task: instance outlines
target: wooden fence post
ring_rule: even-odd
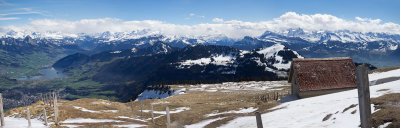
[[[47,93],[45,94],[46,100],[46,105],[48,105],[49,107],[50,103],[49,105],[50,101],[48,94]]]
[[[54,113],[55,119],[54,117],[55,121],[55,125],[58,125],[58,113],[57,98],[55,92],[53,92],[53,96],[54,100],[53,98],[54,104],[53,102],[54,109]]]
[[[255,113],[256,116],[257,128],[263,128],[262,119],[261,120],[261,115],[257,110]]]
[[[50,96],[50,106],[53,106],[54,107],[54,104],[52,102],[54,102],[54,96],[53,96],[54,94],[52,95],[52,92],[49,93],[49,96]],[[54,92],[53,93],[54,93]]]
[[[152,123],[154,124],[155,123],[154,120],[153,108],[153,104],[150,104],[151,113]]]
[[[132,117],[133,119],[134,115],[133,102],[131,98],[130,102],[131,106],[130,104],[131,109]]]
[[[169,107],[167,105],[166,109],[167,121],[167,128],[170,128],[170,118],[169,111]]]
[[[143,111],[143,105],[141,100],[139,100],[140,106],[140,116],[143,116],[143,113],[142,115]]]
[[[371,110],[370,97],[369,84],[368,71],[368,67],[364,64],[357,67],[356,78],[357,79],[358,91],[359,104],[360,114],[361,128],[370,128],[372,127],[371,122]]]
[[[4,127],[5,126],[4,115],[3,104],[3,100],[2,93],[0,93],[0,110],[1,122],[1,126]]]
[[[42,96],[41,92],[40,94],[39,92],[39,99],[38,97],[39,101],[43,101]]]
[[[48,125],[47,114],[46,115],[46,110],[47,109],[43,108],[44,119],[46,127]]]
[[[42,94],[44,105],[47,105],[46,102],[47,101],[46,96],[45,94]]]
[[[31,128],[31,122],[30,117],[31,119],[30,114],[30,110],[31,109],[27,108],[27,117],[26,117],[28,121],[28,127]]]

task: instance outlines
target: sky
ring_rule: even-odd
[[[213,34],[225,34],[229,31],[223,27],[231,27],[231,31],[242,30],[250,32],[245,33],[238,33],[235,35],[246,34],[255,35],[267,29],[274,31],[285,29],[289,26],[303,28],[311,27],[310,31],[326,30],[351,29],[362,32],[377,32],[400,33],[400,15],[397,13],[400,12],[400,1],[396,0],[139,0],[26,0],[0,0],[0,33],[12,30],[20,31],[24,30],[35,31],[57,31],[69,33],[85,32],[87,33],[105,31],[128,31],[134,29],[150,29],[164,33],[169,29],[177,29],[173,32],[166,32],[172,34],[180,34],[176,32],[187,29],[208,28],[217,31]],[[171,25],[176,27],[166,27]],[[123,29],[123,27],[128,27],[128,29]],[[272,25],[281,25],[276,27]],[[85,30],[81,29],[82,25]]]

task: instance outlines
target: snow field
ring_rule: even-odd
[[[313,128],[320,127],[330,127],[334,128],[341,127],[357,127],[360,123],[358,106],[350,109],[343,113],[342,113],[344,109],[354,104],[358,104],[358,94],[357,89],[341,92],[325,95],[309,98],[302,99],[290,102],[284,103],[280,105],[270,109],[274,111],[268,113],[262,114],[262,119],[264,127],[278,127],[282,128],[301,127]],[[396,80],[398,81],[394,81],[370,87],[370,94],[371,98],[379,97],[385,94],[394,93],[400,93],[400,80]],[[235,119],[231,121],[227,124],[222,126],[228,128],[237,127],[241,128],[256,127],[255,116],[249,116],[247,117],[240,117]],[[370,74],[370,80],[375,80],[383,78],[392,77],[396,75],[400,74],[400,69],[387,72]],[[329,114],[333,114],[330,118],[325,121],[322,119]],[[389,89],[383,92],[382,89]],[[374,111],[374,107],[372,106],[371,110]],[[352,114],[353,111],[357,111]]]

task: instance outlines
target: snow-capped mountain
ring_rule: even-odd
[[[172,35],[164,35],[160,33],[149,30],[134,31],[128,32],[108,32],[89,34],[84,33],[76,34],[68,34],[57,32],[48,32],[42,33],[23,31],[11,31],[2,36],[2,45],[12,45],[13,40],[22,40],[26,37],[32,38],[31,43],[36,42],[36,44],[44,43],[47,44],[52,43],[59,46],[64,44],[75,45],[83,49],[96,53],[104,51],[120,51],[120,50],[152,46],[152,43],[160,41],[172,47],[179,48],[183,48],[187,46],[204,45],[212,45],[231,46],[241,50],[245,50],[250,51],[254,49],[269,47],[278,43],[298,52],[303,56],[312,58],[321,57],[350,57],[359,62],[371,63],[380,66],[390,66],[388,61],[394,60],[392,56],[398,51],[400,43],[400,35],[385,33],[368,33],[354,32],[346,30],[336,31],[304,31],[303,29],[297,28],[278,32],[266,31],[258,37],[252,37],[246,36],[242,39],[234,39],[222,34],[213,35],[193,36],[189,34],[184,36]]]
[[[283,45],[279,44],[275,44],[275,45],[266,48],[262,48],[255,51],[259,54],[262,54],[266,60],[272,60],[271,62],[265,63],[260,62],[259,65],[270,65],[274,67],[279,70],[290,70],[291,58],[304,58],[295,51],[293,51],[289,49]],[[273,69],[267,68],[265,69],[267,70],[271,70]]]
[[[265,44],[270,43],[280,43],[298,52],[302,55],[309,58],[339,57],[351,57],[357,62],[370,63],[379,67],[393,66],[399,63],[398,59],[393,59],[393,54],[395,54],[400,44],[400,35],[384,33],[369,33],[353,32],[345,30],[332,32],[328,31],[309,32],[301,29],[290,29],[280,32],[275,32],[267,31],[258,38],[259,43]]]
[[[149,30],[134,31],[128,32],[112,32],[108,31],[101,33],[88,34],[86,33],[73,34],[57,32],[47,32],[43,33],[24,31],[10,31],[1,36],[3,38],[9,38],[22,39],[28,36],[33,39],[40,40],[48,39],[55,43],[69,43],[90,42],[102,44],[110,44],[114,45],[128,43],[136,45],[140,45],[157,41],[162,41],[169,44],[174,47],[184,47],[190,45],[214,45],[233,46],[240,49],[252,50],[250,49],[265,47],[273,45],[273,43],[277,43],[297,45],[305,44],[316,44],[332,42],[351,43],[364,43],[364,48],[370,42],[377,42],[381,45],[379,51],[396,50],[400,42],[400,35],[384,33],[374,33],[370,32],[368,33],[354,32],[346,30],[336,31],[305,31],[300,28],[295,29],[290,29],[278,32],[267,31],[258,37],[250,37],[246,36],[240,40],[230,38],[223,34],[213,35],[194,36],[188,35],[184,36],[170,35],[163,35],[162,33]],[[268,44],[262,42],[273,42]],[[305,48],[304,45],[300,46]],[[297,49],[298,48],[291,48],[297,50]]]
[[[114,43],[123,42],[131,40],[135,40],[143,38],[157,37],[159,41],[168,42],[179,47],[183,47],[188,45],[207,44],[230,45],[232,45],[237,39],[232,39],[223,34],[215,35],[192,36],[188,35],[184,36],[170,35],[164,35],[159,32],[145,29],[145,30],[126,32],[112,32],[108,31],[100,33],[91,33],[93,34],[85,33],[80,33],[76,34],[70,33],[64,33],[51,31],[43,32],[45,33],[26,31],[14,31],[12,30],[0,36],[2,38],[9,38],[22,39],[28,36],[38,40],[44,39],[51,40],[78,40],[82,41],[89,40],[94,40],[98,43]]]
[[[370,32],[368,33],[356,32],[352,32],[348,30],[332,31],[305,31],[300,28],[296,28],[298,29],[289,29],[285,31],[277,32],[273,33],[275,32],[266,31],[262,36],[261,34],[261,39],[270,40],[277,39],[283,37],[279,37],[278,36],[301,38],[302,39],[313,43],[317,43],[331,41],[339,41],[345,43],[351,42],[355,43],[360,42],[365,42],[384,41],[388,41],[393,42],[400,43],[400,35],[395,34],[381,33],[374,33]],[[279,38],[273,38],[273,37],[277,37]]]
[[[236,41],[237,39],[230,38],[223,34],[211,35],[195,36],[187,35],[183,36],[171,35],[164,35],[159,32],[145,29],[143,30],[139,30],[127,32],[112,32],[108,31],[100,33],[94,33],[90,34],[86,33],[80,33],[76,34],[72,33],[65,33],[53,31],[49,31],[42,33],[38,32],[24,31],[10,31],[0,36],[3,38],[11,37],[14,38],[24,38],[28,35],[34,39],[62,39],[67,38],[84,39],[88,37],[100,39],[104,42],[117,41],[122,41],[130,39],[136,39],[144,37],[157,35],[163,37],[160,41],[166,41],[171,42],[181,40],[184,42],[192,43],[186,39],[193,39],[198,40],[195,42],[200,44],[207,43],[217,43],[220,41]],[[300,38],[309,42],[316,43],[320,42],[333,41],[338,41],[346,43],[349,42],[364,42],[383,41],[400,42],[400,35],[396,34],[382,33],[376,33],[370,32],[366,33],[358,32],[353,32],[348,30],[332,31],[305,31],[300,28],[292,29],[294,28],[283,31],[275,32],[270,31],[266,31],[264,34],[260,35],[260,39],[271,41],[285,41],[285,38]],[[225,44],[228,45],[229,43]]]

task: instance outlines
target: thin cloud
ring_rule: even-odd
[[[168,36],[177,36],[200,37],[219,35],[223,35],[227,37],[237,39],[242,38],[245,36],[259,36],[267,30],[275,32],[280,32],[285,31],[290,28],[301,28],[307,32],[320,31],[330,31],[347,30],[355,32],[379,32],[395,34],[400,34],[400,25],[392,22],[384,22],[379,19],[355,18],[357,20],[346,20],[332,15],[324,14],[316,14],[310,15],[304,14],[300,14],[293,12],[288,12],[278,17],[268,21],[254,22],[250,22],[235,20],[226,21],[219,18],[215,18],[211,21],[215,23],[206,23],[191,25],[187,25],[173,24],[160,21],[151,20],[133,21],[126,21],[114,18],[88,19],[77,20],[73,21],[69,20],[62,20],[44,19],[32,20],[29,25],[17,26],[12,25],[0,27],[0,35],[12,30],[19,32],[36,32],[45,33],[50,31],[73,35],[77,35],[79,33],[86,33],[90,34],[99,33],[107,31],[114,32],[127,32],[145,30],[152,33],[162,34]]]
[[[45,16],[49,16],[49,15],[42,11],[38,11],[28,8],[20,8],[16,9],[16,11],[8,11],[10,12],[0,14],[0,16],[8,16],[21,15],[36,14]]]
[[[0,0],[0,6],[11,6],[14,5],[3,0]]]
[[[15,17],[0,17],[0,21],[11,20],[16,20],[21,18]]]
[[[201,18],[201,19],[205,18],[205,16],[199,15],[193,14],[195,13],[191,13],[188,15],[190,16],[184,19],[188,20],[192,19],[189,17],[194,17]]]

